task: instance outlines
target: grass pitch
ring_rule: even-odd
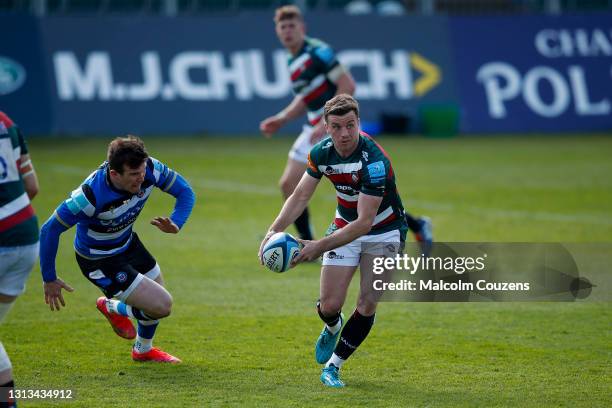
[[[347,387],[341,390],[325,389],[319,382],[320,367],[314,362],[314,343],[322,326],[313,307],[318,296],[318,265],[304,265],[280,276],[258,266],[256,254],[261,237],[283,203],[276,185],[292,140],[288,138],[265,140],[258,138],[146,138],[149,153],[182,173],[192,184],[199,198],[186,228],[177,236],[163,234],[147,223],[153,216],[170,214],[174,198],[156,190],[134,228],[159,262],[175,302],[172,316],[162,321],[154,343],[185,361],[177,366],[138,364],[130,361],[130,343],[116,336],[94,306],[100,292],[80,275],[72,248],[73,230],[63,235],[57,260],[58,275],[77,289],[66,296],[67,308],[52,314],[44,304],[38,267],[33,271],[26,294],[19,299],[0,330],[0,336],[12,359],[18,388],[76,390],[72,407],[127,406],[451,406],[611,406],[611,314],[610,303],[382,303],[371,335],[341,371]],[[486,241],[583,242],[612,241],[612,139],[608,136],[540,137],[528,136],[432,140],[413,138],[379,138],[391,156],[406,209],[415,214],[427,214],[433,218],[437,241]],[[107,139],[30,140],[30,149],[42,186],[34,204],[42,224],[56,206],[104,159]],[[310,206],[318,236],[331,220],[335,206],[330,182],[323,181]],[[64,403],[21,400],[21,407]],[[344,312],[352,311],[356,293],[354,284]]]

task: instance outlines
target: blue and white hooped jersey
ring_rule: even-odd
[[[74,246],[78,254],[86,258],[95,259],[119,254],[128,248],[132,239],[132,228],[133,224],[142,210],[154,187],[170,193],[177,179],[178,174],[161,162],[151,157],[147,159],[145,178],[139,193],[135,194],[116,189],[110,182],[108,165],[105,161],[98,169],[88,176],[80,187],[71,192],[70,198],[66,199],[55,211],[54,216],[61,224],[68,228],[76,224],[77,229]]]

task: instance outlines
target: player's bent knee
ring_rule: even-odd
[[[370,316],[376,313],[377,304],[378,303],[367,300],[359,299],[357,307],[357,311],[363,316]]]
[[[332,316],[340,312],[342,307],[342,306],[341,302],[331,299],[329,300],[323,299],[320,300],[320,305],[319,307],[322,314],[326,316]]]
[[[155,304],[147,314],[153,318],[158,319],[167,317],[171,314],[172,304],[172,297],[167,291],[164,296],[160,296]]]
[[[357,310],[361,316],[372,316],[376,311],[376,307],[379,303],[367,297],[360,297],[357,301]]]

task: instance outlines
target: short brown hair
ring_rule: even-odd
[[[108,147],[107,160],[110,168],[122,174],[124,170],[124,165],[126,165],[132,169],[137,168],[149,157],[142,140],[136,136],[128,135],[125,137],[118,137],[111,141]]]
[[[303,17],[301,11],[297,6],[293,5],[286,5],[276,9],[274,18],[274,22],[277,23],[284,20],[289,20],[295,18],[303,22]]]
[[[345,94],[340,94],[335,96],[331,99],[327,101],[324,107],[324,117],[327,122],[327,120],[329,115],[333,115],[342,116],[352,111],[354,111],[358,119],[359,117],[359,107],[358,103],[351,95]]]

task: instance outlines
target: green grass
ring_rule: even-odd
[[[291,140],[193,138],[147,139],[148,151],[185,175],[193,184],[199,199],[189,222],[178,236],[164,235],[147,223],[153,216],[169,214],[174,199],[158,191],[150,199],[135,228],[160,265],[175,301],[172,316],[161,323],[155,344],[185,360],[178,366],[136,364],[129,359],[130,343],[115,336],[94,306],[99,292],[80,275],[71,246],[74,230],[63,235],[57,260],[59,275],[75,287],[63,312],[51,313],[43,301],[39,269],[33,271],[28,288],[2,326],[0,335],[12,359],[19,388],[72,388],[77,392],[72,407],[121,406],[323,406],[602,406],[612,406],[611,367],[611,303],[382,303],[372,334],[342,370],[347,389],[325,390],[318,380],[320,370],[314,361],[313,344],[322,326],[313,308],[318,295],[318,265],[304,265],[281,276],[259,267],[256,256],[260,238],[283,204],[276,186]],[[405,207],[414,213],[432,216],[437,240],[456,241],[612,242],[612,138],[608,136],[529,137],[435,139],[381,138],[393,161]],[[41,222],[104,159],[106,139],[30,140],[30,147],[42,188],[34,203]],[[329,182],[323,182],[311,205],[317,232],[322,233],[332,218],[335,200]],[[354,285],[344,311],[351,311],[356,298]],[[20,406],[35,406],[43,403],[22,401]]]

